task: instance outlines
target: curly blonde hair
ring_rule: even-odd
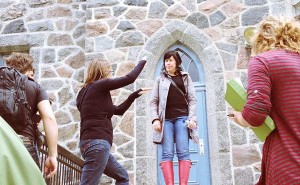
[[[258,28],[254,31],[254,35],[251,39],[252,47],[252,56],[254,56],[267,51],[272,50],[280,49],[284,49],[288,51],[296,52],[300,54],[300,23],[294,19],[287,18],[281,17],[268,16],[259,24]]]
[[[5,62],[8,66],[16,69],[22,73],[24,74],[29,71],[34,71],[33,65],[33,61],[34,61],[32,57],[28,54],[27,53],[23,53],[13,52],[9,57],[5,58]]]
[[[83,85],[85,87],[89,84],[100,79],[109,77],[111,74],[111,70],[112,70],[111,66],[109,62],[95,59],[96,60],[91,61],[91,62],[89,65],[87,72],[87,76],[85,81]]]

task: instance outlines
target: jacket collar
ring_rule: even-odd
[[[182,71],[180,71],[180,73],[183,77],[184,76],[188,75],[188,72]],[[171,76],[166,72],[168,71],[164,70],[160,73],[166,76]]]

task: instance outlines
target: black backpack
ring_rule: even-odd
[[[25,88],[28,78],[26,75],[22,74],[14,68],[6,67],[2,66],[0,69],[0,114],[7,123],[17,132],[18,132],[25,128],[26,125],[31,123],[30,107],[27,101]]]

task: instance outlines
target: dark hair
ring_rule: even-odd
[[[176,63],[176,69],[177,67],[175,74],[179,74],[181,70],[182,70],[180,66],[182,62],[181,58],[178,52],[176,51],[169,51],[164,54],[164,58],[163,60],[164,62],[168,59],[172,57],[175,59]],[[165,68],[165,62],[164,64],[164,70]]]

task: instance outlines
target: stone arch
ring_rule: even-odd
[[[208,134],[210,154],[211,176],[212,184],[222,184],[222,177],[221,173],[222,169],[226,168],[231,171],[230,164],[226,163],[223,168],[222,161],[227,158],[229,162],[231,158],[228,131],[229,128],[226,121],[226,107],[224,97],[224,69],[222,59],[216,47],[208,36],[204,32],[193,25],[182,21],[174,20],[164,26],[151,36],[143,48],[140,53],[140,58],[147,56],[148,63],[146,66],[144,75],[142,76],[144,83],[150,86],[153,84],[154,74],[159,58],[165,50],[175,43],[180,42],[193,50],[202,63],[205,72],[206,90]],[[156,151],[152,146],[151,124],[147,124],[145,126],[136,129],[137,145],[137,167],[136,172],[137,182],[148,184],[156,184],[156,169],[152,167],[145,169],[148,165],[143,165],[143,167],[139,167],[139,157],[143,157],[143,160],[148,159],[147,164],[155,164]],[[149,118],[140,116],[142,108],[148,112],[149,106],[149,97],[146,101],[146,105],[137,105],[137,127],[139,122],[150,123]],[[220,132],[220,121],[224,127]],[[139,137],[146,138],[139,141]],[[221,146],[225,142],[226,147]],[[226,155],[222,157],[224,151]]]
[[[279,15],[291,17],[295,16],[296,11],[297,12],[296,8],[300,6],[299,4],[299,0],[286,1],[284,0],[280,0],[276,1],[270,1],[269,4],[269,14],[272,15]]]

